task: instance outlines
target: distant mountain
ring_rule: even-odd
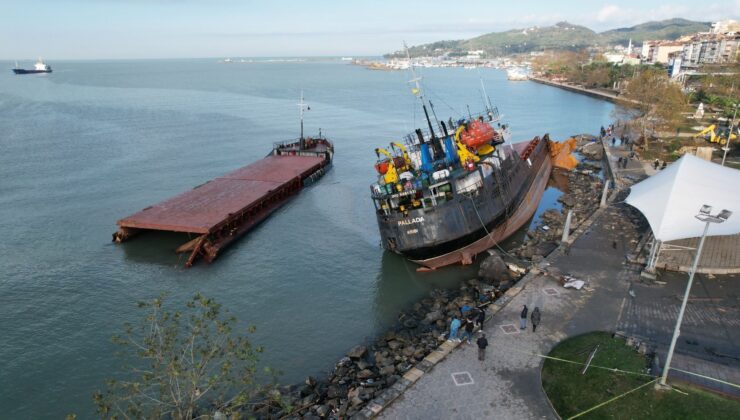
[[[698,32],[706,32],[711,28],[711,24],[707,22],[697,22],[678,18],[660,21],[653,21],[641,24],[628,28],[621,28],[603,32],[599,34],[601,42],[612,44],[626,44],[630,38],[635,42],[641,43],[646,40],[674,40],[684,35],[692,34]]]
[[[591,46],[625,44],[631,39],[635,42],[640,43],[645,40],[658,39],[672,40],[681,36],[702,31],[707,31],[712,27],[706,22],[696,22],[683,19],[672,19],[656,22],[649,22],[626,28],[621,28],[598,33],[588,28],[566,22],[560,22],[552,26],[521,29],[490,33],[466,40],[456,40],[440,41],[409,48],[410,56],[422,56],[448,54],[452,56],[464,55],[471,50],[483,50],[492,55],[504,55],[551,49],[577,50]],[[396,52],[387,56],[404,56],[404,52]]]

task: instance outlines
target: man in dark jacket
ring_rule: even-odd
[[[528,309],[526,305],[523,305],[523,308],[520,315],[520,330],[525,330],[526,328],[526,324],[528,313]]]
[[[472,344],[472,340],[473,332],[475,324],[473,319],[467,318],[465,321],[464,327],[463,338],[467,343],[468,344]]]
[[[477,339],[478,353],[478,360],[483,361],[484,361],[485,357],[485,350],[488,345],[488,342],[484,333],[481,331],[479,334],[479,338]]]
[[[532,321],[533,332],[535,332],[538,325],[540,323],[541,315],[540,311],[538,307],[537,308],[536,306],[531,315],[531,323]]]

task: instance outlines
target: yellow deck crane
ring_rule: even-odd
[[[465,164],[469,160],[477,163],[480,159],[477,155],[469,150],[463,143],[460,139],[460,135],[465,129],[465,125],[460,125],[455,134],[455,140],[458,150],[458,154],[461,164]]]
[[[393,150],[397,148],[401,150],[404,164],[402,168],[400,165],[397,169],[400,171],[407,169],[412,167],[411,162],[409,155],[405,146],[399,143],[395,142],[391,142],[390,144]]]
[[[395,184],[398,180],[398,172],[395,165],[392,155],[387,150],[380,148],[376,148],[375,152],[379,159],[381,154],[385,155],[387,158],[388,169],[383,175],[384,182],[387,184]]]
[[[727,138],[721,135],[717,135],[715,131],[716,126],[713,124],[707,127],[699,132],[694,136],[695,138],[702,137],[707,139],[707,134],[709,135],[708,140],[712,143],[718,143],[724,146],[727,142]],[[731,133],[730,136],[730,140],[736,140],[736,135]]]

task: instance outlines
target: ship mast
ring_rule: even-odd
[[[300,101],[299,106],[300,112],[300,138],[299,140],[300,148],[302,151],[305,147],[304,132],[304,110],[309,109],[310,111],[310,106],[304,102],[304,97],[303,90],[301,90]]]
[[[408,83],[414,83],[415,87],[411,90],[417,98],[421,101],[423,111],[430,131],[432,148],[434,149],[435,154],[434,159],[438,158],[440,154],[442,154],[441,146],[437,144],[437,138],[426,106],[426,102],[423,95],[420,83],[421,77],[417,76],[412,62],[410,56],[409,49],[406,43],[404,41],[404,46],[409,64],[409,68],[412,74],[412,78]]]

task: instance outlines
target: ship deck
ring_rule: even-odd
[[[179,248],[178,252],[192,251],[200,252],[204,246],[213,250],[206,255],[208,261],[214,258],[219,248],[258,223],[278,207],[288,198],[299,191],[303,185],[303,181],[329,163],[325,158],[315,156],[271,155],[262,159],[198,186],[191,190],[144,209],[118,221],[119,230],[114,235],[114,241],[121,242],[144,230],[153,230],[192,233],[200,236]],[[187,265],[191,265],[196,255],[191,255]]]

